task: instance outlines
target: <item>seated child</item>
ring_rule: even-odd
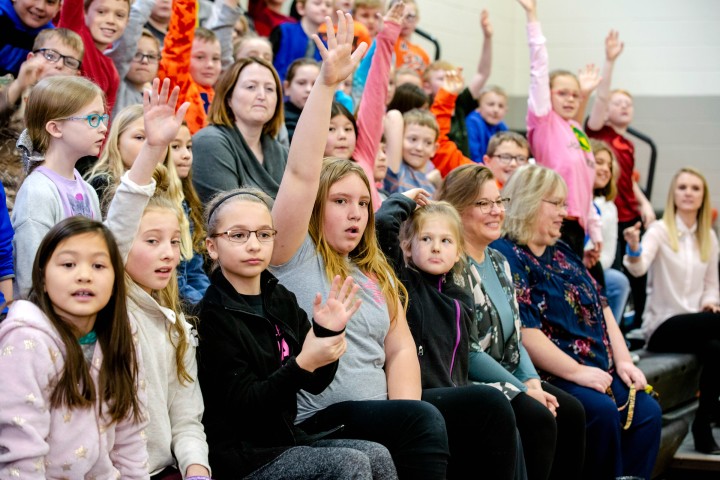
[[[356,0],[355,2],[353,16],[356,22],[361,24],[366,28],[371,39],[374,39],[379,31],[379,22],[384,14],[383,4],[382,0]]]
[[[273,59],[273,48],[271,42],[265,37],[261,37],[253,34],[249,34],[235,42],[233,56],[236,61],[242,58],[253,57],[257,57],[272,63]]]
[[[386,117],[386,137],[388,157],[388,168],[385,180],[385,189],[391,194],[397,192],[401,193],[414,188],[422,188],[433,194],[435,187],[426,175],[434,168],[431,161],[438,148],[439,125],[434,116],[428,110],[412,109],[401,116],[398,111],[390,111]]]
[[[415,0],[391,0],[388,6],[388,10],[396,3],[403,1],[406,7],[405,14],[402,25],[400,36],[395,45],[396,68],[407,67],[414,70],[421,76],[426,67],[430,64],[430,58],[423,48],[418,45],[410,41],[419,20],[419,10]]]
[[[286,100],[284,106],[285,125],[288,133],[289,141],[291,141],[300,115],[312,88],[320,72],[320,63],[313,59],[302,58],[296,60],[289,66],[283,86],[284,93]]]
[[[45,0],[41,2],[9,0],[0,0],[0,77],[9,73],[18,77],[21,65],[26,59],[29,52],[37,50],[33,46],[36,36],[43,30],[53,28],[52,20],[60,9],[61,0]]]
[[[503,120],[507,112],[507,94],[502,88],[493,85],[483,89],[478,100],[479,106],[468,115],[465,120],[467,131],[471,159],[478,163],[483,163],[483,157],[486,153],[490,139],[494,134],[508,130],[507,126]]]
[[[490,138],[486,154],[482,158],[483,163],[491,170],[496,181],[498,187],[501,191],[503,186],[507,183],[511,175],[520,167],[528,163],[530,155],[529,143],[525,137],[518,133],[510,131],[503,131],[495,134]]]
[[[142,29],[139,38],[135,37],[131,46],[123,50],[115,48],[107,54],[115,61],[116,68],[122,78],[113,112],[113,118],[126,107],[131,105],[142,104],[143,90],[150,87],[151,80],[157,76],[161,54],[160,44],[156,37],[147,29]],[[125,35],[121,41],[125,40]]]

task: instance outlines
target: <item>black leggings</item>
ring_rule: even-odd
[[[449,450],[445,422],[437,408],[427,402],[408,400],[371,400],[339,402],[320,411],[298,426],[308,433],[317,433],[335,428],[338,425],[344,425],[344,429],[336,434],[336,438],[350,438],[374,441],[383,445],[390,451],[400,479],[446,479]]]
[[[720,393],[720,313],[700,312],[698,313],[678,315],[666,320],[657,328],[648,341],[647,350],[658,352],[694,353],[698,355],[702,363],[702,369],[699,382],[700,395],[697,416],[708,422],[710,417],[717,410]]]
[[[451,456],[447,478],[485,478],[497,480],[511,480],[515,478],[518,447],[515,417],[510,403],[501,391],[485,385],[468,385],[459,387],[424,389],[422,399],[436,406],[444,417],[447,428]]]

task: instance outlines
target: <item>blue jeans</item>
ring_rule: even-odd
[[[630,283],[627,277],[621,272],[612,268],[604,269],[604,271],[607,301],[618,324],[622,326],[624,312],[630,293]]]

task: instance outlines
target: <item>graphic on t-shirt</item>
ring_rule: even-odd
[[[572,128],[574,134],[579,143],[582,150],[590,153],[591,149],[588,138],[584,132],[573,125]]]
[[[70,194],[67,194],[68,203],[69,203],[72,215],[78,215],[83,216],[89,218],[93,218],[93,214],[88,200],[80,193],[76,193],[74,197]]]

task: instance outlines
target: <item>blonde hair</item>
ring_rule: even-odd
[[[317,194],[308,229],[317,251],[325,264],[327,279],[332,280],[336,274],[344,278],[350,274],[350,265],[345,257],[336,252],[328,243],[325,237],[322,226],[328,196],[331,186],[349,175],[357,175],[362,181],[370,193],[370,184],[362,168],[356,163],[350,160],[335,158],[329,158],[324,160]],[[397,317],[397,306],[400,302],[405,309],[407,305],[407,292],[405,288],[396,276],[379,246],[376,238],[374,210],[371,199],[368,205],[368,221],[358,246],[347,256],[355,266],[367,276],[375,280],[380,287],[388,306],[392,323]]]
[[[448,72],[456,70],[455,66],[449,62],[444,60],[436,60],[428,65],[423,72],[422,79],[427,83],[430,79],[430,74],[435,71],[443,71]]]
[[[531,155],[529,141],[522,134],[508,130],[495,133],[490,139],[485,153],[488,157],[492,157],[499,146],[507,142],[512,143],[521,148],[526,150],[529,156]]]
[[[41,154],[45,154],[52,138],[46,128],[46,124],[53,120],[58,120],[72,116],[91,103],[98,97],[105,101],[104,93],[96,84],[84,77],[78,76],[52,76],[44,79],[37,83],[32,89],[27,102],[24,119],[27,130],[34,149]]]
[[[504,89],[499,86],[495,85],[488,85],[483,88],[480,93],[477,99],[478,103],[482,100],[483,96],[489,93],[494,93],[499,96],[502,96],[507,101],[508,97],[507,93]]]
[[[32,49],[35,51],[45,47],[48,42],[53,39],[57,39],[66,46],[76,51],[78,55],[77,59],[82,62],[85,50],[82,38],[75,32],[69,29],[60,27],[62,28],[48,28],[41,30],[35,38]]]
[[[462,266],[465,248],[464,237],[464,229],[460,215],[457,210],[450,202],[444,201],[436,201],[415,209],[408,219],[402,224],[399,237],[404,251],[417,236],[422,229],[428,218],[437,217],[444,218],[450,224],[452,232],[455,238],[460,259],[453,267],[450,271],[458,271]],[[406,262],[411,266],[416,267],[411,257],[406,257]]]
[[[700,179],[703,185],[703,198],[702,203],[697,215],[697,229],[695,234],[700,252],[700,258],[702,262],[708,262],[710,258],[710,253],[712,245],[711,239],[712,209],[710,199],[709,188],[706,179],[699,170],[689,166],[682,168],[673,176],[669,190],[664,213],[662,219],[669,233],[670,245],[674,252],[678,252],[679,248],[679,236],[675,219],[677,210],[674,196],[677,183],[679,176],[684,173],[693,175]]]
[[[430,111],[416,108],[403,113],[404,127],[405,129],[410,125],[417,125],[427,127],[431,129],[435,132],[435,141],[437,141],[440,132],[438,123],[434,115]]]
[[[502,231],[510,240],[521,245],[527,245],[533,238],[535,231],[535,225],[543,198],[561,189],[565,195],[567,188],[563,178],[555,171],[545,167],[530,164],[521,167],[515,171],[503,190],[504,196],[510,198],[511,202],[507,208],[506,215]]]
[[[570,71],[566,70],[558,69],[559,70],[554,70],[550,72],[549,77],[549,83],[551,88],[556,78],[566,76],[573,78],[577,83],[579,88],[580,84],[577,75]]]
[[[369,9],[374,8],[383,9],[383,4],[382,0],[356,0],[354,7],[355,11],[359,8],[367,8]]]
[[[608,144],[603,141],[595,139],[589,139],[591,148],[594,156],[597,157],[597,154],[601,152],[607,152],[610,158],[610,165],[609,165],[611,176],[606,186],[599,189],[594,189],[594,196],[601,196],[608,201],[613,201],[617,195],[617,180],[619,177],[619,166],[612,150]]]

